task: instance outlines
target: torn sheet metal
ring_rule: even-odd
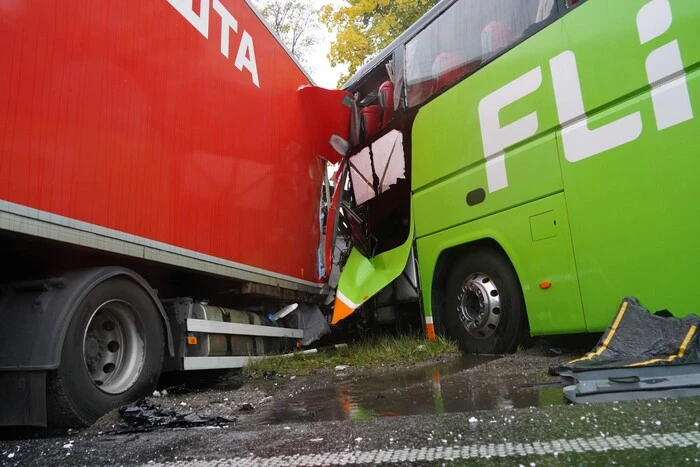
[[[324,158],[333,164],[337,163],[346,153],[350,144],[349,140],[351,108],[353,100],[352,94],[346,91],[324,89],[319,86],[301,86],[297,91],[302,100],[306,111],[308,127],[311,131],[313,142],[313,149],[315,154]]]
[[[332,324],[336,323],[350,315],[360,306],[397,278],[404,270],[413,247],[414,235],[414,226],[411,222],[409,234],[403,245],[380,254],[369,259],[362,255],[357,248],[353,248],[341,274],[334,305]]]

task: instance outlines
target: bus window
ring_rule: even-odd
[[[556,2],[552,0],[459,0],[439,17],[406,44],[406,73],[408,106],[413,107],[421,104],[438,92],[477,70],[482,64],[522,38],[528,28],[540,22],[545,23],[556,13]]]
[[[393,130],[349,159],[351,168],[350,172],[356,204],[360,205],[372,198],[388,190],[399,178],[404,177],[405,167],[402,136],[399,131]]]
[[[353,211],[355,220],[351,219],[352,233],[351,242],[367,259],[403,244],[409,234],[410,222],[410,188],[406,176],[402,133],[394,129],[348,159],[355,204]]]

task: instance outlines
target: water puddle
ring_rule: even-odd
[[[274,424],[299,421],[334,421],[395,416],[437,414],[564,404],[561,387],[520,387],[526,383],[533,383],[517,375],[473,378],[470,374],[461,371],[492,360],[497,357],[465,356],[447,363],[413,369],[408,371],[364,378],[338,376],[333,384],[320,388],[307,388],[239,421],[239,425],[251,425]]]

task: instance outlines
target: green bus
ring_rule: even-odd
[[[464,351],[480,353],[511,353],[528,333],[538,335],[596,332],[606,329],[624,296],[636,296],[649,310],[667,310],[679,317],[698,310],[692,293],[700,277],[700,122],[694,115],[700,108],[700,0],[443,0],[353,77],[344,87],[354,95],[352,144],[344,165],[353,191],[345,200],[352,248],[339,280],[333,317],[335,323],[371,299],[378,318],[392,313],[392,304],[413,300],[420,304],[428,337],[442,332],[455,337]]]

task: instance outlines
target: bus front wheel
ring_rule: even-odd
[[[515,271],[505,255],[491,249],[480,249],[460,257],[452,266],[445,285],[445,306],[444,310],[448,333],[457,340],[461,350],[468,353],[485,354],[497,354],[510,353],[516,350],[524,335],[526,327],[525,306],[521,288]]]

